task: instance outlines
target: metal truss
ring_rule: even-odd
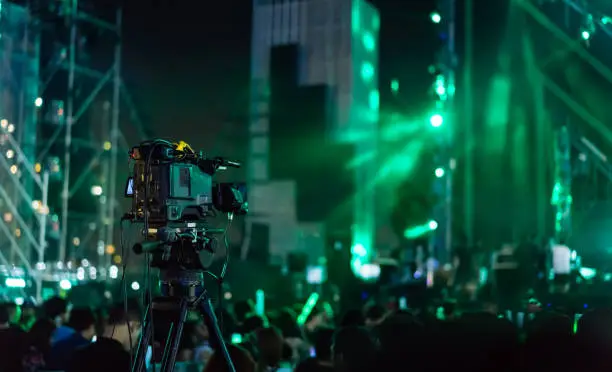
[[[73,126],[77,123],[81,116],[89,107],[100,91],[112,80],[113,85],[112,114],[110,129],[110,177],[105,179],[111,181],[106,213],[108,220],[102,222],[106,224],[105,234],[102,239],[105,243],[112,240],[114,208],[116,204],[114,200],[114,186],[112,182],[117,179],[113,174],[116,169],[116,161],[119,133],[119,116],[120,88],[121,78],[120,74],[121,56],[121,10],[117,11],[115,23],[110,23],[83,12],[79,9],[78,0],[71,0],[68,18],[70,34],[70,42],[68,48],[68,62],[66,68],[68,72],[66,107],[66,121],[64,127],[64,155],[63,159],[64,177],[61,196],[62,200],[59,249],[59,262],[66,261],[69,225],[69,204],[71,192],[71,164],[73,147],[72,142],[73,138],[72,134]],[[80,26],[85,24],[95,28],[100,32],[112,33],[115,37],[114,54],[113,62],[80,108],[76,107],[74,100],[76,79],[82,77],[77,64],[78,31]],[[104,251],[98,252],[100,256],[104,256]]]
[[[589,154],[594,164],[594,168],[608,179],[612,181],[612,166],[605,155],[591,142],[580,133],[576,126],[572,126],[568,119],[566,124],[557,130],[555,143],[555,182],[552,194],[552,203],[555,208],[555,232],[558,238],[570,236],[572,225],[572,198],[571,194],[572,172],[572,166],[569,151],[570,146],[577,148],[582,154]],[[606,80],[612,84],[612,70],[593,55],[578,42],[575,37],[569,36],[562,28],[558,26],[530,0],[519,0],[515,3],[528,15],[546,29],[566,46],[570,52],[574,52],[584,61],[590,65]],[[564,90],[539,70],[544,87],[555,97],[566,106],[568,110],[586,123],[608,142],[612,144],[612,131],[586,108],[579,103]],[[588,8],[588,3],[584,1],[562,0],[566,7],[566,12],[576,12],[585,18],[585,21],[591,23],[589,32],[600,31],[612,38],[612,20],[608,16]],[[565,27],[570,28],[568,17],[565,21]]]
[[[575,52],[579,57],[589,64],[609,82],[612,83],[612,70],[590,53],[577,42],[575,37],[570,37],[559,27],[542,11],[534,4],[529,0],[516,0],[516,4],[525,11],[528,15],[547,29],[559,40],[565,44],[569,49],[569,51]],[[600,22],[598,23],[604,31],[605,29],[607,35],[612,35],[612,31]],[[575,5],[572,1],[564,0],[570,9],[576,10]],[[585,10],[581,10],[581,14],[587,14],[582,12]]]
[[[474,230],[475,202],[474,187],[475,183],[474,176],[474,122],[473,71],[474,49],[473,40],[474,36],[473,23],[474,0],[465,0],[464,5],[464,29],[463,78],[463,112],[464,114],[462,119],[465,136],[463,150],[465,158],[464,159],[464,210],[463,216],[465,233],[468,246],[474,246]]]
[[[26,240],[29,246],[34,248],[36,255],[37,262],[44,262],[46,243],[46,234],[47,220],[49,211],[48,204],[49,170],[45,170],[40,174],[36,173],[34,164],[30,162],[21,149],[12,134],[7,131],[8,122],[4,119],[0,124],[0,133],[16,154],[17,160],[23,171],[20,177],[30,177],[33,181],[35,186],[34,191],[41,195],[41,200],[34,200],[24,186],[23,180],[19,178],[16,172],[12,171],[11,166],[4,156],[0,156],[0,166],[6,175],[3,177],[10,180],[15,191],[19,194],[15,202],[4,186],[0,183],[0,197],[8,208],[11,218],[15,218],[19,230]],[[0,225],[0,230],[10,243],[11,250],[19,259],[29,276],[36,280],[36,299],[40,300],[42,292],[41,278],[33,268],[31,261],[33,257],[23,250],[13,235],[13,232],[5,222]],[[33,226],[25,220],[20,212],[18,201],[25,201],[36,220],[38,226]],[[9,267],[13,266],[13,262],[9,263],[3,254],[0,254],[0,263]]]
[[[30,21],[27,9],[9,3],[1,8],[2,25],[2,78],[9,93],[1,103],[7,117],[0,117],[0,144],[8,146],[7,154],[1,154],[0,161],[1,180],[7,182],[0,184],[0,199],[6,208],[3,213],[0,225],[0,235],[10,248],[11,257],[7,259],[4,253],[0,254],[0,263],[6,268],[12,268],[17,263],[32,277],[36,276],[31,261],[44,259],[46,237],[46,221],[48,212],[47,201],[49,174],[44,171],[42,176],[36,172],[32,162],[35,151],[34,145],[31,141],[35,133],[37,114],[34,109],[36,91],[31,79],[38,80],[38,40],[30,30]],[[13,63],[18,63],[22,70],[19,75],[13,71]],[[37,298],[40,298],[41,282],[37,280]],[[42,200],[33,200],[34,193],[40,195]],[[9,164],[8,158],[14,159],[14,164]],[[30,252],[26,247],[32,247],[36,252]],[[8,225],[13,221],[15,228]],[[21,140],[25,146],[18,146]],[[23,236],[20,243],[18,236]],[[17,28],[20,32],[15,34]]]
[[[67,257],[70,208],[70,200],[78,189],[82,187],[89,173],[95,169],[97,164],[107,160],[103,165],[105,185],[103,185],[104,197],[100,199],[100,212],[96,230],[100,230],[98,242],[103,242],[103,245],[113,245],[116,210],[118,204],[116,199],[117,169],[117,158],[119,148],[126,149],[130,146],[119,128],[121,103],[125,104],[129,110],[131,123],[135,125],[140,137],[144,138],[146,132],[128,91],[121,77],[122,49],[121,39],[122,17],[121,8],[116,11],[114,22],[109,22],[86,13],[79,9],[78,0],[71,0],[70,35],[70,44],[68,48],[68,60],[60,60],[58,66],[68,71],[66,110],[66,124],[57,128],[45,148],[39,156],[44,157],[64,131],[64,177],[62,191],[61,231],[59,255],[59,260],[64,261]],[[86,112],[101,91],[108,85],[112,85],[112,102],[104,108],[108,111],[109,131],[108,148],[102,148],[101,143],[82,143],[73,138],[72,130]],[[80,25],[86,25],[115,36],[115,43],[113,47],[113,61],[106,71],[101,71],[77,63],[77,36]],[[85,171],[72,183],[70,176],[73,144],[90,147],[95,155],[91,159]],[[80,78],[98,81],[79,107],[74,104],[75,82]],[[98,250],[100,260],[99,265],[110,262],[110,258]]]
[[[24,240],[35,254],[25,251],[9,225],[0,221],[0,235],[5,235],[14,254],[19,262],[8,260],[0,253],[0,264],[8,265],[21,264],[31,277],[40,277],[32,260],[35,256],[37,261],[42,266],[45,260],[46,237],[49,208],[47,204],[49,171],[35,170],[39,162],[44,162],[54,144],[64,145],[62,197],[59,250],[59,261],[63,264],[68,258],[70,200],[84,184],[89,174],[101,164],[104,172],[104,195],[100,199],[100,207],[93,228],[84,234],[83,245],[96,237],[103,246],[112,244],[114,235],[114,222],[118,205],[116,201],[117,165],[118,149],[128,149],[128,143],[119,127],[121,103],[128,107],[131,123],[135,126],[140,137],[144,137],[146,132],[127,89],[121,78],[121,37],[122,15],[121,10],[117,10],[114,22],[109,22],[79,10],[78,0],[69,0],[69,10],[66,15],[69,27],[69,45],[66,45],[67,56],[57,58],[49,63],[50,73],[40,79],[43,85],[39,87],[39,96],[44,97],[44,91],[59,70],[67,70],[67,87],[65,123],[57,127],[49,139],[45,139],[44,144],[38,153],[26,154],[22,143],[9,132],[7,123],[0,132],[15,153],[21,169],[25,169],[35,188],[24,187],[23,172],[20,179],[11,169],[11,165],[4,156],[0,156],[0,171],[9,176],[2,178],[10,181],[12,187],[9,191],[0,184],[0,198],[8,209]],[[112,48],[112,63],[104,72],[78,63],[78,41],[79,30],[83,25],[115,36]],[[80,121],[102,90],[112,84],[112,99],[105,107],[108,137],[99,142],[74,138],[73,129]],[[74,146],[89,148],[94,155],[85,170],[71,183],[71,163]],[[79,79],[98,81],[79,106],[75,101],[75,88]],[[111,258],[98,248],[99,260],[98,265],[108,266]],[[20,208],[19,201],[28,206],[27,212],[34,214],[35,225],[23,214],[24,208]],[[40,298],[41,287],[39,282],[36,296]],[[41,196],[41,200],[36,200],[33,191]]]
[[[612,18],[608,15],[601,13],[597,11],[589,11],[586,6],[575,1],[569,0],[563,0],[564,3],[571,9],[577,12],[586,17],[591,16],[593,17],[592,21],[602,31],[607,35],[612,38]]]
[[[434,238],[435,242],[432,246],[443,248],[436,253],[440,261],[446,263],[451,261],[453,221],[452,216],[454,172],[456,161],[452,152],[453,144],[455,140],[455,131],[453,127],[456,123],[454,99],[455,93],[457,59],[455,42],[456,28],[456,0],[439,0],[438,5],[440,20],[435,22],[442,26],[442,31],[448,34],[448,38],[437,55],[436,66],[443,80],[444,94],[441,95],[437,93],[438,75],[432,89],[437,94],[436,111],[443,115],[444,124],[443,133],[438,139],[439,143],[437,157],[438,163],[445,171],[443,177],[437,177],[434,186],[434,193],[438,195],[440,201],[434,206],[433,215],[438,224]]]

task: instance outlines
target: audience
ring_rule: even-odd
[[[273,327],[269,327],[267,328],[260,328],[255,333],[255,337],[256,341],[255,344],[258,351],[258,371],[265,371],[278,369],[282,360],[283,352],[283,344],[284,346],[283,338],[279,330]]]
[[[334,330],[331,328],[320,328],[314,332],[312,339],[314,355],[298,364],[295,372],[331,372],[334,370],[333,366],[331,349],[334,335]]]
[[[9,315],[9,324],[14,327],[19,328],[21,328],[20,324],[21,320],[22,310],[21,312],[21,307],[17,306],[15,303],[9,302],[10,303],[6,303],[7,310]]]
[[[10,307],[5,304],[0,304],[0,348],[1,352],[0,357],[0,371],[20,371],[22,362],[21,355],[24,346],[25,334],[18,328],[11,326]]]
[[[236,372],[254,372],[257,370],[257,366],[254,360],[248,351],[235,345],[227,345],[229,355],[235,368]],[[215,351],[204,368],[204,372],[229,372],[229,368],[226,360],[222,353]]]
[[[366,327],[372,328],[381,324],[387,314],[387,312],[385,308],[377,304],[375,304],[368,307],[365,312],[365,318],[364,323]]]
[[[54,344],[51,350],[51,357],[49,361],[49,367],[55,370],[63,370],[67,368],[68,364],[75,352],[79,349],[89,345],[95,334],[95,329],[96,319],[91,309],[87,308],[80,308],[71,311],[70,318],[68,322],[68,326],[75,331],[71,336]]]
[[[33,372],[38,371],[47,367],[47,362],[49,359],[51,354],[52,336],[56,330],[56,326],[52,321],[43,318],[35,322],[27,335],[23,351],[22,364],[24,372]]]
[[[66,325],[69,317],[69,308],[68,303],[66,300],[59,297],[54,297],[43,303],[43,308],[46,318],[54,322],[57,328],[53,335],[52,344],[70,337],[75,332],[72,328]]]
[[[19,308],[21,309],[19,327],[26,331],[30,329],[37,320],[37,307],[31,302],[26,302]]]
[[[432,301],[426,308],[409,310],[389,310],[389,306],[371,305],[362,310],[351,310],[335,320],[328,305],[315,308],[304,324],[298,324],[295,311],[285,308],[267,313],[264,317],[244,314],[241,322],[229,319],[234,324],[239,324],[243,334],[231,339],[244,341],[240,346],[227,343],[228,350],[237,372],[354,372],[408,370],[418,372],[452,370],[489,371],[612,371],[612,310],[604,308],[585,312],[583,316],[553,311],[526,303],[522,314],[500,317],[490,296],[484,296],[480,302],[459,302],[449,299]],[[122,304],[110,308],[108,313],[100,311],[98,316],[103,325],[99,328],[97,318],[90,308],[77,308],[72,311],[65,300],[53,298],[42,306],[45,316],[38,319],[27,333],[20,328],[19,307],[7,303],[0,307],[0,372],[42,372],[52,370],[66,372],[95,371],[131,371],[131,361],[141,330],[141,315],[134,303]],[[199,314],[194,313],[185,325],[176,361],[185,364],[176,371],[229,371],[225,357],[219,350],[219,344]],[[149,362],[159,363],[164,344],[160,342]],[[58,325],[66,329],[59,338]],[[225,318],[233,318],[234,314],[227,313]],[[160,340],[165,340],[164,335],[158,335]]]
[[[126,308],[121,304],[110,310],[107,322],[102,335],[94,342],[79,350],[75,353],[67,369],[68,372],[74,372],[83,371],[94,372],[98,371],[103,372],[109,371],[118,372],[131,370],[131,351],[136,345],[140,336],[141,326],[141,315],[137,308]]]
[[[192,320],[185,325],[185,334],[184,338],[189,338],[192,346],[193,344],[193,360],[197,362],[206,363],[211,356],[213,352],[209,339],[209,331],[204,321],[197,319],[199,320]]]
[[[334,364],[337,371],[344,372],[353,372],[370,371],[375,367],[374,363],[375,361],[377,348],[370,332],[365,327],[350,327],[341,328],[334,334],[332,348],[332,355]]]
[[[359,310],[355,309],[351,309],[345,313],[341,320],[340,325],[341,327],[358,326],[365,326],[365,321],[364,314]]]

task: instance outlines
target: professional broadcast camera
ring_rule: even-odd
[[[213,184],[212,177],[218,170],[230,167],[240,168],[240,163],[229,161],[219,157],[207,158],[201,153],[196,153],[184,141],[177,144],[162,140],[154,140],[141,143],[130,151],[130,159],[134,161],[133,176],[129,178],[126,187],[126,196],[133,198],[131,214],[133,222],[146,222],[149,228],[157,228],[167,226],[172,223],[201,222],[214,215],[215,211],[240,215],[246,214],[248,206],[244,199],[246,189],[243,185],[228,183]]]
[[[219,170],[229,167],[240,167],[239,163],[218,157],[210,158],[194,151],[185,142],[173,143],[165,140],[158,139],[144,142],[132,148],[130,158],[133,163],[133,176],[128,178],[125,195],[132,198],[132,208],[125,218],[135,223],[143,223],[144,240],[134,245],[132,250],[137,254],[150,254],[150,267],[160,269],[160,286],[162,296],[152,300],[145,316],[143,329],[131,371],[145,371],[146,349],[153,344],[152,311],[163,311],[173,319],[161,364],[161,372],[173,370],[185,320],[190,309],[198,309],[207,320],[231,371],[235,370],[222,338],[211,303],[204,285],[204,273],[209,263],[202,259],[203,253],[212,260],[215,249],[215,234],[223,234],[223,241],[227,244],[227,230],[234,216],[247,214],[246,186],[233,183],[213,184],[213,176]],[[228,225],[223,229],[210,228],[207,220],[218,212],[227,213]],[[228,251],[224,267],[218,278],[222,281],[227,265]]]
[[[127,214],[132,222],[144,224],[144,241],[135,245],[133,249],[136,254],[152,253],[153,258],[151,266],[162,269],[170,268],[186,270],[203,270],[209,265],[215,250],[216,240],[212,235],[224,233],[225,229],[214,229],[207,225],[207,220],[218,212],[227,213],[232,219],[234,215],[245,215],[248,210],[245,185],[233,183],[213,183],[213,176],[219,170],[229,167],[240,167],[239,163],[218,157],[208,158],[201,153],[194,152],[189,145],[183,142],[175,143],[159,139],[144,142],[132,148],[129,158],[134,161],[133,176],[128,178],[125,195],[133,199],[131,211]]]

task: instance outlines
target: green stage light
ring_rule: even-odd
[[[393,79],[390,86],[392,93],[396,94],[399,92],[399,88],[400,88],[399,82],[397,79]]]
[[[441,23],[442,18],[440,14],[438,12],[434,12],[430,14],[430,18],[433,23],[437,24]]]
[[[444,119],[442,115],[438,114],[435,114],[430,117],[430,123],[432,127],[439,127],[443,125]]]

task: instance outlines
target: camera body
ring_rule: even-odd
[[[137,162],[134,167],[134,176],[131,180],[133,192],[132,205],[132,212],[136,221],[144,221],[144,211],[148,210],[148,222],[151,227],[161,227],[173,222],[195,221],[202,220],[212,213],[213,203],[213,189],[212,176],[204,173],[195,164],[166,162],[150,166],[150,174],[146,176],[145,162]]]
[[[238,184],[228,183],[213,184],[213,177],[216,171],[228,167],[240,167],[238,163],[219,158],[208,159],[201,153],[197,154],[185,143],[173,143],[163,140],[145,141],[130,150],[130,159],[134,161],[133,174],[127,181],[125,195],[133,199],[130,214],[132,222],[147,222],[149,228],[158,228],[178,223],[201,222],[214,215],[216,211],[238,214],[247,214],[246,194],[246,188]]]

